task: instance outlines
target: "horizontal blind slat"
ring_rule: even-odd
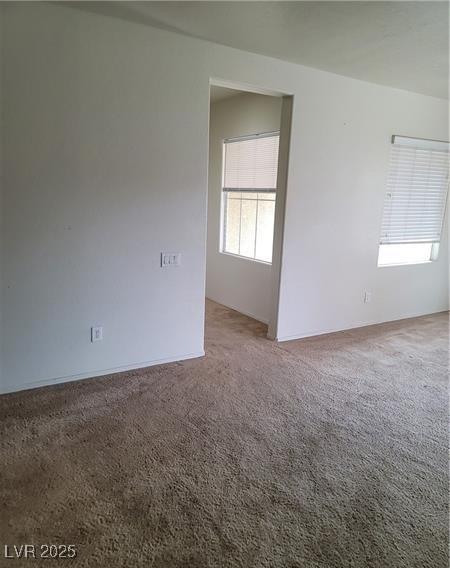
[[[224,189],[233,190],[258,189],[260,191],[276,189],[277,180],[279,135],[269,135],[240,140],[225,141],[224,164],[224,176],[223,185]]]
[[[391,150],[390,167],[381,228],[380,244],[396,244],[416,242],[438,242],[440,238],[448,189],[449,157],[448,152],[441,150],[433,150],[393,144]]]

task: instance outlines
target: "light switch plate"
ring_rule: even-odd
[[[166,252],[162,252],[161,255],[161,267],[171,267],[180,266],[181,262],[181,253]]]

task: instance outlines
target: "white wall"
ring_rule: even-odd
[[[149,29],[60,7],[24,4],[6,7],[4,78],[5,195],[4,210],[5,283],[2,300],[4,307],[4,337],[2,355],[5,378],[4,390],[48,380],[95,374],[108,370],[203,354],[203,326],[208,118],[208,82],[201,68],[191,70],[192,51],[165,48]],[[160,269],[160,251],[181,251],[182,267],[171,269]],[[90,344],[90,325],[104,325],[104,341]]]
[[[445,227],[438,261],[427,264],[377,268],[378,244],[389,158],[391,134],[398,134],[448,141],[448,102],[392,89],[382,89],[363,82],[355,84],[322,75],[320,83],[305,83],[302,93],[295,101],[290,167],[290,180],[287,194],[286,219],[278,334],[279,339],[294,338],[441,311],[448,309],[448,241]],[[372,303],[363,304],[364,290],[372,292]]]
[[[436,264],[377,269],[376,260],[391,133],[448,140],[447,102],[354,80],[142,26],[52,4],[10,3],[5,10],[2,93],[4,160],[2,247],[2,346],[3,390],[13,390],[48,381],[99,374],[108,370],[202,354],[205,268],[209,79],[219,78],[295,95],[281,285],[278,337],[285,338],[448,309],[448,280],[446,243]],[[183,265],[177,269],[159,269],[159,252],[165,250],[183,253]],[[93,323],[104,325],[105,340],[91,345],[88,331]],[[364,290],[373,291],[373,303],[362,304]]]
[[[220,253],[220,236],[222,153],[223,139],[279,130],[281,113],[281,98],[246,93],[211,104],[209,150],[207,254],[206,287],[206,296],[213,300],[251,316],[260,321],[268,323],[270,316],[272,285],[271,265]]]

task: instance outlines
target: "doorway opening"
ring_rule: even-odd
[[[278,304],[282,251],[285,202],[292,106],[292,97],[279,93],[257,92],[221,82],[214,82],[210,86],[210,105],[206,286],[206,299],[239,312],[267,325],[267,336],[273,339],[277,337]]]

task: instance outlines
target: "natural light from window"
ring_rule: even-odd
[[[394,136],[392,142],[387,190],[385,197],[379,249],[378,266],[400,265],[426,263],[437,259],[448,193],[449,157],[449,143],[398,136]]]
[[[221,252],[267,263],[272,263],[273,238],[278,161],[279,133],[265,133],[254,136],[224,141],[223,156],[222,215],[222,237]]]
[[[379,250],[378,264],[381,266],[407,264],[414,264],[428,262],[433,260],[433,244],[429,243],[414,243],[410,244],[402,244],[380,245]]]

